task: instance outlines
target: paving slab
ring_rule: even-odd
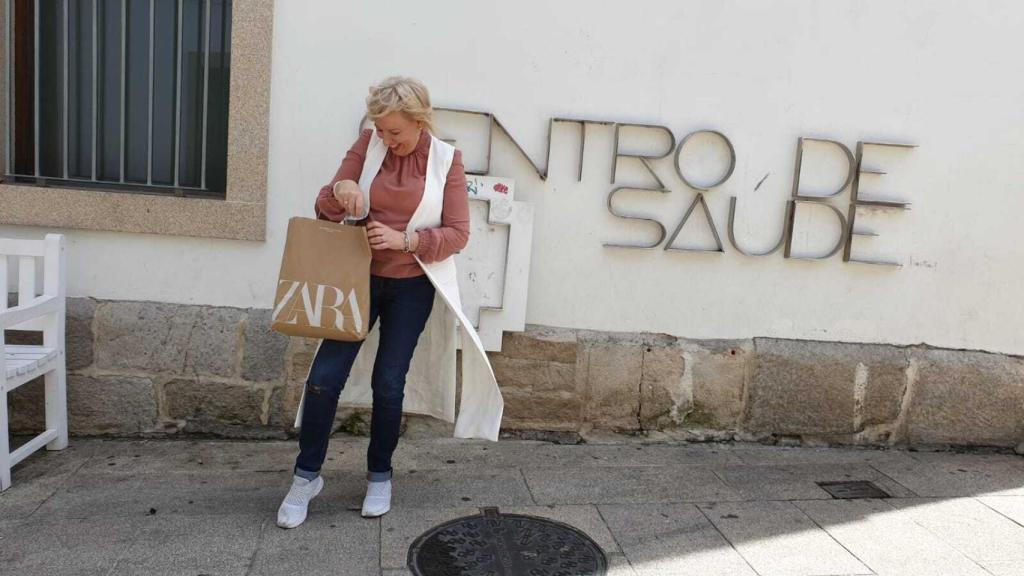
[[[338,512],[346,510],[360,510],[363,499],[365,495],[367,480],[364,472],[321,471],[325,484],[321,493],[312,502],[309,509],[311,514],[318,512]],[[291,475],[279,489],[276,502],[273,506],[274,515],[281,501],[285,496],[291,484]]]
[[[83,452],[92,456],[99,450],[103,453],[86,467],[87,471],[134,472],[185,471],[211,470],[216,471],[292,471],[298,451],[297,440],[251,442],[230,440],[155,440],[133,441],[87,439],[79,441]],[[323,470],[365,471],[367,438],[343,436],[331,439]]]
[[[832,501],[803,501],[794,503],[841,544],[880,576],[983,576],[987,574],[985,570],[966,556],[911,519],[909,515],[880,500],[836,500]]]
[[[764,576],[850,575],[872,574],[871,570],[831,537],[795,506],[788,502],[728,502],[698,505],[700,509],[758,574]]]
[[[636,572],[639,576],[756,576],[755,572],[698,508],[692,504],[659,504],[621,505],[602,505],[598,507],[609,528]]]
[[[734,449],[718,444],[699,444],[561,445],[542,442],[504,440],[498,443],[441,439],[431,440],[401,441],[395,455],[395,469],[442,470],[465,466],[487,468],[556,465],[571,467],[612,466],[716,466],[732,464],[787,464],[807,462],[824,463],[854,463],[912,461],[905,453],[892,451],[840,450],[836,453],[823,449],[765,447]],[[297,441],[244,442],[219,440],[199,441],[113,441],[81,440],[82,451],[90,456],[98,446],[109,446],[102,455],[83,469],[87,471],[142,472],[205,470],[244,471],[272,471],[291,470],[297,453]],[[365,467],[366,438],[341,437],[332,439],[324,470],[361,471]]]
[[[395,507],[383,519],[365,520],[358,513],[365,489],[365,437],[334,437],[323,472],[327,486],[310,507],[309,519],[301,528],[287,532],[274,526],[276,511],[290,484],[296,441],[155,440],[74,439],[66,451],[37,453],[14,469],[14,487],[0,494],[0,573],[25,574],[256,574],[300,573],[404,576],[408,545],[425,530],[452,517],[478,513],[481,506],[498,506],[502,511],[547,517],[579,527],[607,552],[613,576],[696,574],[824,574],[963,575],[1024,574],[1024,457],[990,452],[919,452],[849,448],[789,448],[744,444],[670,444],[635,440],[578,445],[509,440],[496,443],[445,438],[402,439],[395,460]],[[880,501],[835,501],[814,482],[855,479],[870,479],[895,497]],[[60,554],[31,553],[42,545]]]
[[[411,440],[401,439],[393,457],[393,464],[396,470],[445,470],[459,467],[470,468],[514,468],[531,461],[537,449],[550,445],[550,443],[535,441],[503,441],[494,442],[475,440],[465,440],[450,438],[440,438],[428,440]]]
[[[549,442],[504,440],[496,443],[459,440],[454,442],[426,440],[407,441],[403,440],[396,451],[394,459],[396,469],[431,470],[463,466],[491,468],[556,465],[570,467],[616,466],[657,466],[676,465],[697,466],[733,464],[742,463],[729,448],[715,445],[677,444],[630,444],[626,445],[554,444]]]
[[[26,519],[35,512],[47,499],[51,498],[70,477],[68,474],[61,476],[51,476],[34,481],[20,481],[13,479],[12,487],[0,494],[0,518],[7,520]]]
[[[13,533],[22,522],[21,520],[0,520],[0,548],[3,548],[4,544],[4,539]]]
[[[861,464],[839,463],[797,463],[784,465],[750,465],[719,467],[714,469],[727,485],[736,490],[745,500],[786,500],[809,499],[832,499],[831,495],[819,486],[816,482],[824,482],[862,480],[870,481],[894,497],[908,497],[917,496],[912,491],[892,480],[871,466]]]
[[[535,503],[520,471],[514,468],[473,471],[439,471],[435,470],[407,471],[396,470],[393,478],[392,499],[394,507],[449,507],[531,505]]]
[[[115,567],[110,571],[111,576],[132,576],[142,574],[149,576],[178,576],[184,574],[244,575],[255,553],[261,531],[268,521],[267,517],[250,515],[200,516],[165,516],[152,519],[144,524],[131,546],[120,556]]]
[[[105,516],[142,516],[158,514],[201,515],[232,514],[264,514],[276,510],[291,481],[291,474],[283,472],[236,473],[230,472],[178,472],[123,474],[104,472],[80,472],[70,479],[66,485],[43,504],[36,513],[43,518],[81,518]]]
[[[380,519],[363,519],[353,510],[322,515],[316,523],[308,521],[298,528],[286,530],[279,528],[270,521],[264,525],[256,554],[251,563],[250,575],[278,576],[283,574],[366,575],[377,575],[380,571],[379,555],[380,533]]]
[[[1024,526],[1024,496],[995,496],[993,497],[979,497],[977,500],[1015,522],[1019,525]]]
[[[536,458],[523,462],[521,466],[534,465],[546,459],[563,466],[585,468],[611,466],[668,466],[687,467],[738,464],[743,463],[730,448],[710,444],[706,445],[688,444],[669,445],[664,444],[610,445],[566,445],[546,444],[535,448]]]
[[[1024,475],[1024,457],[996,454],[913,453],[914,462],[900,464],[881,462],[872,464],[875,468],[922,497],[994,496],[999,495],[1024,496],[1024,483],[1020,482]]]
[[[89,456],[63,451],[42,454],[36,453],[12,469],[12,486],[0,494],[0,519],[9,520],[23,519],[28,517],[63,488],[75,475],[80,468],[89,460]]]
[[[613,555],[608,557],[608,576],[640,576],[638,573],[625,556],[621,555]]]
[[[118,456],[124,453],[135,454],[140,450],[147,451],[167,450],[182,451],[186,449],[185,447],[197,445],[204,440],[186,436],[179,437],[167,436],[148,438],[85,437],[81,436],[70,436],[69,441],[69,447],[89,456],[101,455],[105,456],[113,454]]]
[[[396,455],[417,463],[419,468],[428,469],[444,463],[449,459],[455,459],[457,464],[464,464],[517,467],[526,464],[544,465],[563,464],[574,466],[585,465],[595,462],[599,465],[664,465],[664,462],[653,462],[644,454],[645,447],[640,445],[634,446],[598,445],[578,444],[574,445],[535,441],[504,440],[497,442],[463,441],[436,441],[418,440],[400,442]]]
[[[84,452],[91,454],[91,458],[82,468],[82,472],[108,472],[121,474],[174,472],[196,470],[201,470],[200,441],[169,441],[145,440],[136,442],[124,441],[112,441],[104,442],[92,440],[85,442],[82,447]]]
[[[297,440],[263,442],[209,441],[200,443],[198,447],[201,465],[206,469],[238,471],[292,471],[299,451]],[[329,471],[362,472],[366,471],[366,452],[368,440],[364,438],[341,437],[331,439],[322,470]]]
[[[887,462],[892,464],[915,463],[911,455],[905,450],[850,447],[790,447],[750,444],[738,444],[730,451],[743,463],[753,465],[780,465],[805,463],[828,464],[871,464],[877,462]]]
[[[237,471],[292,471],[299,446],[296,441],[267,442],[262,443],[210,441],[199,444],[199,456],[201,465],[206,469]],[[336,459],[337,451],[333,442],[328,451],[328,456],[332,458],[331,463]]]
[[[0,564],[5,574],[15,574],[19,576],[50,576],[63,574],[94,575],[100,576],[109,574],[121,556],[129,549],[148,519],[102,518],[68,520],[24,523],[0,541]]]
[[[1020,469],[1024,464],[1024,457],[1007,451],[996,451],[983,448],[973,450],[909,450],[905,453],[915,461],[922,463],[945,463],[962,465],[967,464],[988,464],[999,463],[1015,465]]]
[[[690,502],[707,502],[742,499],[740,494],[728,486],[708,468],[654,467],[635,467],[617,466],[587,468],[539,467],[522,469],[528,484],[538,504],[591,504],[614,503]]]
[[[1024,561],[1024,527],[975,499],[967,498],[949,499],[891,499],[888,504],[973,560],[979,563],[1014,560]]]
[[[999,561],[983,563],[983,567],[994,576],[1024,576],[1024,562],[1018,561]]]

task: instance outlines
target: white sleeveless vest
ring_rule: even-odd
[[[462,311],[454,256],[431,264],[415,258],[436,289],[435,303],[426,327],[417,344],[406,383],[403,412],[429,415],[455,424],[454,437],[497,440],[503,409],[503,401],[492,369],[483,346],[474,328]],[[423,196],[408,225],[410,230],[440,227],[444,188],[455,150],[451,145],[431,136]],[[371,374],[379,338],[379,329],[375,326],[363,344],[341,396],[339,403],[354,406],[372,406]],[[374,131],[371,136],[359,182],[367,212],[370,204],[369,189],[386,156],[387,147]],[[461,335],[462,349],[462,396],[457,419],[455,412],[456,388],[456,358],[457,338]],[[304,398],[303,393],[295,425],[300,427]]]

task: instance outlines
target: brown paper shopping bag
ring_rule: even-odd
[[[369,284],[371,253],[365,227],[294,216],[289,221],[286,243],[282,259],[273,312],[271,329],[287,335],[347,341],[363,340],[368,333],[369,310]]]

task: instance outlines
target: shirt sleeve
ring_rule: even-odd
[[[444,190],[441,223],[441,227],[418,230],[419,242],[416,253],[426,263],[441,261],[462,250],[468,242],[470,231],[470,221],[466,178],[461,153],[456,149],[451,167],[448,173]]]
[[[371,134],[371,129],[364,129],[357,140],[350,148],[331,181],[321,188],[315,202],[315,212],[318,219],[323,219],[337,222],[342,220],[345,215],[345,211],[338,201],[334,198],[333,191],[334,184],[340,181],[347,180],[358,181],[361,174]]]

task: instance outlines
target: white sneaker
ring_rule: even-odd
[[[294,476],[292,485],[279,509],[277,519],[277,525],[282,528],[293,528],[302,524],[306,518],[308,505],[311,500],[320,493],[324,485],[323,477],[319,476],[312,481],[298,476]]]
[[[366,518],[378,517],[388,512],[390,509],[392,481],[389,479],[382,481],[369,481],[367,487],[367,491],[362,508],[361,515]]]

